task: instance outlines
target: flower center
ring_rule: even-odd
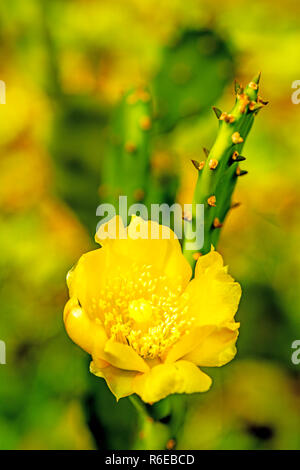
[[[186,298],[181,287],[175,287],[166,277],[155,272],[152,266],[133,266],[125,274],[121,271],[112,276],[100,293],[100,300],[95,308],[95,315],[103,325],[109,338],[129,345],[140,355],[145,358],[151,359],[162,356],[180,337],[188,331],[192,321],[187,314]]]
[[[128,316],[137,324],[142,325],[149,322],[151,320],[153,313],[154,308],[151,304],[150,302],[143,300],[145,299],[140,299],[138,300],[134,300],[129,303],[128,310]]]

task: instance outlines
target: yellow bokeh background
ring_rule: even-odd
[[[104,159],[110,117],[122,94],[130,87],[151,83],[162,65],[164,47],[176,42],[182,30],[195,29],[212,31],[221,37],[231,54],[231,75],[244,84],[261,70],[261,95],[270,102],[259,114],[243,151],[247,159],[242,166],[250,173],[239,180],[234,200],[242,204],[228,215],[218,247],[235,278],[243,285],[243,295],[238,318],[242,325],[236,360],[221,370],[215,370],[215,385],[210,393],[188,398],[189,412],[176,447],[184,449],[300,449],[299,367],[291,362],[292,342],[300,337],[299,304],[300,260],[299,250],[300,230],[300,150],[299,146],[300,106],[292,103],[292,84],[299,76],[300,5],[298,1],[192,0],[67,0],[13,0],[0,5],[0,79],[6,83],[6,105],[0,105],[0,237],[1,245],[0,278],[0,338],[7,344],[7,365],[0,365],[0,449],[67,449],[124,448],[128,445],[127,428],[134,429],[129,405],[115,402],[87,372],[87,356],[67,339],[62,324],[62,309],[67,297],[64,276],[83,252],[93,247],[93,233],[98,221],[95,214],[99,193],[101,163]],[[202,159],[202,146],[210,148],[217,133],[217,121],[208,107],[192,119],[181,120],[171,132],[160,138],[152,157],[158,168],[176,167],[180,183],[176,198],[190,203],[196,176],[189,159]],[[227,111],[233,105],[233,81],[227,79],[215,105]],[[73,153],[77,153],[78,177],[72,179]],[[113,416],[94,412],[102,407],[116,411]],[[220,77],[214,76],[210,85],[213,90]]]

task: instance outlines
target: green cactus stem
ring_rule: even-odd
[[[204,204],[204,245],[199,252],[187,251],[186,246],[185,240],[183,246],[185,254],[193,267],[197,257],[210,251],[211,245],[216,247],[220,234],[220,230],[231,206],[232,197],[238,177],[247,173],[239,168],[239,162],[246,160],[241,154],[243,146],[253,124],[254,119],[258,112],[266,103],[258,96],[258,86],[260,78],[260,73],[243,89],[237,83],[235,87],[236,97],[236,102],[230,113],[222,112],[218,108],[213,108],[219,122],[219,129],[217,137],[213,146],[209,152],[205,151],[205,159],[202,163],[192,161],[198,172],[198,176],[193,199],[193,217],[195,217],[195,204]]]
[[[119,195],[126,195],[128,208],[131,204],[143,202],[149,211],[151,203],[166,203],[173,204],[178,186],[178,173],[167,168],[159,173],[155,171],[152,159],[153,147],[155,147],[157,134],[157,127],[153,121],[152,98],[147,88],[140,87],[132,90],[125,94],[117,106],[111,121],[111,132],[101,174],[101,183],[99,189],[100,196],[104,201],[112,204],[117,208]],[[128,221],[123,220],[126,225]]]
[[[102,173],[101,178],[104,184],[104,188],[100,187],[100,196],[103,192],[103,197],[106,202],[116,203],[120,195],[126,195],[128,198],[128,205],[138,202],[143,201],[147,187],[150,162],[150,134],[152,126],[152,106],[151,97],[147,89],[141,88],[137,88],[124,95],[114,114],[112,121],[112,132]]]

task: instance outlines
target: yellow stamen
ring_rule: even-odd
[[[140,300],[135,300],[131,301],[128,308],[128,312],[129,318],[133,319],[137,324],[142,324],[149,321],[151,318],[153,314],[153,309],[152,305],[148,302],[142,299],[138,299]]]
[[[156,274],[151,266],[142,266],[132,265],[126,274],[114,274],[101,292],[99,304],[94,306],[94,314],[103,325],[108,337],[129,345],[142,357],[150,359],[162,356],[180,337],[188,332],[193,321],[187,314],[186,298],[180,295],[182,291],[172,287],[165,276]]]

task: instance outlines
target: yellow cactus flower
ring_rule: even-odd
[[[190,393],[207,391],[211,385],[211,378],[198,367],[222,366],[235,357],[239,323],[234,321],[241,294],[241,288],[227,272],[220,254],[213,251],[197,260],[194,279],[190,280],[192,273],[191,267],[183,255],[178,239],[170,229],[155,222],[147,222],[135,216],[126,229],[117,216],[99,229],[95,237],[102,247],[83,255],[67,276],[70,298],[65,307],[64,314],[65,327],[71,339],[92,356],[90,369],[95,375],[105,379],[110,389],[117,399],[137,393],[144,402],[153,403],[173,393]],[[113,240],[110,234],[114,231],[116,235]],[[149,236],[156,232],[155,240]]]

